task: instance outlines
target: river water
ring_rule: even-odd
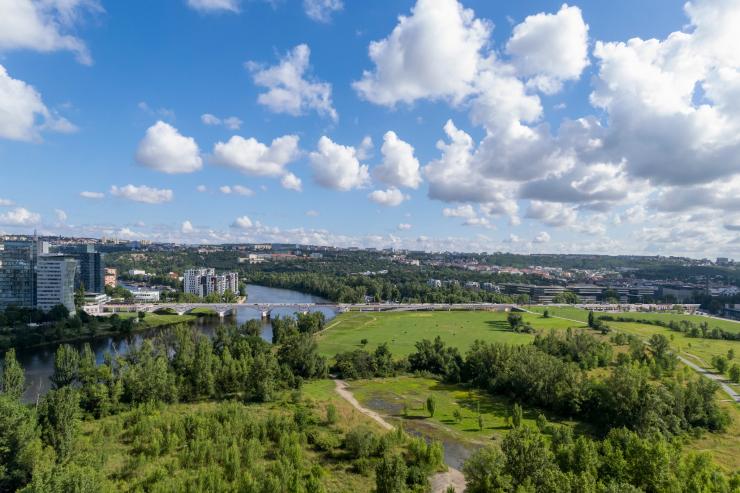
[[[18,349],[15,354],[19,362],[25,369],[27,390],[22,398],[27,402],[33,402],[50,388],[49,377],[53,374],[54,355],[58,345],[51,345],[38,348]],[[247,285],[248,303],[327,303],[323,298],[295,291],[254,285]],[[102,362],[106,352],[121,354],[125,354],[131,344],[140,344],[143,340],[156,336],[168,328],[159,328],[136,333],[129,338],[122,336],[107,336],[93,339],[88,341],[96,357],[98,363]],[[252,319],[261,319],[261,313],[248,307],[239,307],[235,316],[228,317],[222,320],[217,317],[207,317],[198,320],[193,326],[206,335],[212,336],[217,326],[224,324],[241,324]],[[272,329],[268,321],[263,321],[262,337],[270,343],[272,338]],[[272,311],[272,317],[292,315],[294,311],[289,308],[277,308]],[[331,308],[317,307],[311,310],[323,312],[328,320],[334,317],[335,313]],[[74,343],[80,350],[84,342]]]

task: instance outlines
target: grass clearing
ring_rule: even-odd
[[[172,314],[168,314],[146,313],[145,317],[143,321],[146,325],[146,328],[153,328],[182,323],[189,323],[194,321],[198,318],[196,315],[186,314],[182,315]],[[130,313],[119,313],[120,318],[125,319],[138,317],[137,313],[132,312]]]
[[[340,314],[317,337],[320,352],[329,357],[341,352],[365,348],[370,351],[374,350],[379,344],[388,343],[391,351],[395,357],[406,356],[414,351],[416,342],[423,339],[433,339],[438,336],[446,343],[458,348],[463,354],[477,338],[489,342],[499,342],[513,344],[524,344],[533,341],[533,335],[511,331],[505,312],[465,311],[433,312],[392,312],[350,313]],[[535,314],[522,313],[524,322],[530,324],[536,329],[563,329],[580,325],[558,318],[545,318]],[[368,340],[365,346],[360,343],[364,339]]]

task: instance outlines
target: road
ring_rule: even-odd
[[[703,376],[719,383],[723,391],[736,403],[740,403],[740,394],[734,390],[731,386],[726,383],[721,375],[712,372],[702,367],[679,355],[677,355],[679,360]],[[557,318],[585,325],[588,324],[585,322],[568,318],[551,315],[549,316],[553,318]],[[519,308],[527,313],[541,315],[540,313],[531,311],[521,307]],[[646,341],[645,344],[649,344]]]
[[[448,466],[447,472],[434,474],[430,479],[432,489],[432,493],[446,493],[450,486],[454,487],[455,492],[460,493],[465,491],[465,479],[463,474],[458,470]],[[394,426],[386,421],[381,415],[374,411],[363,407],[357,400],[348,388],[348,384],[344,380],[335,379],[335,389],[338,394],[360,412],[377,422],[383,428],[387,430],[393,430]]]

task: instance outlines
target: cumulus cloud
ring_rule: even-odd
[[[103,192],[86,191],[82,191],[79,195],[84,198],[97,200],[102,199],[106,196]]]
[[[166,189],[158,189],[144,185],[136,186],[130,184],[125,186],[120,187],[113,185],[110,190],[110,194],[114,196],[124,198],[132,201],[151,204],[158,204],[172,201],[174,194],[172,190]]]
[[[561,90],[562,81],[578,79],[588,63],[588,27],[583,20],[579,7],[564,4],[556,14],[539,13],[528,17],[514,28],[512,35],[506,45],[506,52],[511,55],[518,74],[529,79],[529,84],[548,94]]]
[[[323,135],[319,140],[316,151],[310,153],[310,159],[314,180],[321,186],[341,191],[346,191],[366,186],[369,182],[368,165],[362,165],[359,161],[354,147],[337,144],[327,137]]]
[[[64,210],[60,209],[55,209],[55,213],[56,219],[60,222],[65,223],[68,217],[68,216],[66,212]]]
[[[303,5],[306,15],[313,20],[319,22],[326,23],[330,22],[333,14],[342,10],[344,6],[342,0],[303,0]]]
[[[246,66],[252,72],[254,83],[259,86],[267,89],[266,93],[261,93],[258,97],[258,103],[264,105],[271,111],[277,113],[283,113],[295,116],[303,115],[310,111],[314,111],[323,116],[327,116],[336,121],[338,115],[332,104],[332,84],[315,80],[310,76],[310,48],[305,44],[300,44],[291,51],[275,66],[265,67],[253,62],[247,62]]]
[[[294,135],[287,135],[274,139],[269,147],[253,138],[246,138],[239,136],[233,136],[225,143],[219,142],[214,145],[212,161],[216,164],[232,168],[249,175],[271,177],[281,177],[288,173],[285,169],[286,165],[295,160],[299,156],[298,137]]]
[[[207,192],[208,189],[207,188],[205,185],[199,185],[196,187],[196,191],[200,193],[204,193]]]
[[[370,193],[368,197],[371,201],[377,204],[390,207],[395,207],[399,205],[409,198],[408,196],[404,194],[397,188],[392,187],[386,190],[376,190]]]
[[[312,209],[307,211],[306,211],[305,215],[309,217],[317,217],[321,214],[317,211]]]
[[[21,50],[32,50],[41,52],[72,51],[80,63],[89,65],[93,62],[88,49],[83,41],[69,33],[83,18],[86,13],[96,13],[102,11],[100,4],[95,0],[34,1],[30,0],[3,0],[0,4],[0,51]]]
[[[532,200],[526,213],[526,217],[537,220],[547,225],[556,227],[571,226],[575,224],[578,218],[577,210],[561,203],[551,202],[547,202]]]
[[[37,90],[25,82],[11,77],[4,66],[0,65],[0,138],[13,140],[28,141],[39,140],[41,131],[54,131],[64,133],[70,133],[76,131],[76,127],[68,121],[47,108]],[[0,19],[2,19],[2,7],[0,7]],[[0,33],[3,27],[0,25]]]
[[[239,0],[187,0],[187,5],[193,9],[200,12],[205,13],[230,12],[235,13],[239,12]]]
[[[549,234],[548,233],[543,231],[539,233],[534,237],[533,242],[534,243],[538,244],[547,243],[549,242],[551,238]]]
[[[181,228],[181,232],[184,234],[190,234],[196,231],[192,224],[189,220],[186,220],[182,223]]]
[[[40,223],[41,219],[40,214],[28,210],[22,207],[18,207],[0,214],[0,225],[7,226],[32,226]]]
[[[254,224],[249,217],[245,215],[237,218],[232,224],[232,227],[242,229],[248,229],[252,228]]]
[[[281,186],[286,189],[297,191],[302,191],[302,180],[298,177],[292,173],[287,173],[282,177],[281,182]]]
[[[152,126],[148,128],[144,137],[139,144],[136,154],[136,161],[142,165],[168,174],[189,173],[199,170],[202,166],[202,160],[198,146],[193,138],[181,135],[178,130],[169,124],[160,120]]]
[[[384,142],[381,148],[383,159],[382,164],[373,169],[373,175],[379,180],[391,186],[400,187],[418,188],[422,180],[420,170],[419,162],[414,155],[414,148],[409,144],[401,139],[392,131],[388,131],[384,136]]]
[[[0,206],[5,207],[14,205],[14,201],[10,200],[11,199],[0,198]]]
[[[422,98],[448,98],[457,102],[471,93],[478,71],[480,52],[486,44],[491,30],[491,24],[475,18],[473,11],[465,8],[455,0],[418,0],[409,16],[401,16],[397,25],[388,37],[370,44],[369,55],[375,66],[372,71],[365,71],[361,79],[352,85],[364,100],[391,107],[399,102],[409,103]]]
[[[407,231],[411,229],[412,229],[412,225],[407,223],[400,223],[397,227],[398,230],[403,231]]]
[[[203,124],[210,126],[223,126],[230,130],[239,130],[242,124],[242,120],[237,117],[233,116],[225,118],[220,118],[208,113],[201,115],[201,120]]]
[[[247,187],[240,185],[229,186],[228,184],[223,186],[219,187],[219,191],[223,194],[234,194],[244,196],[254,196],[254,191]]]
[[[442,212],[444,217],[450,217],[471,218],[476,216],[476,212],[472,205],[468,204],[464,204],[455,208],[444,208]]]

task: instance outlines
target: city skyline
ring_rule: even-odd
[[[740,40],[733,26],[740,20],[740,6],[730,1],[622,3],[540,1],[498,6],[483,1],[427,0],[363,4],[329,0],[282,1],[186,0],[165,3],[8,0],[0,6],[0,234],[41,233],[186,243],[272,242],[428,250],[602,253],[707,257],[740,255],[740,132],[740,59],[732,49]]]

